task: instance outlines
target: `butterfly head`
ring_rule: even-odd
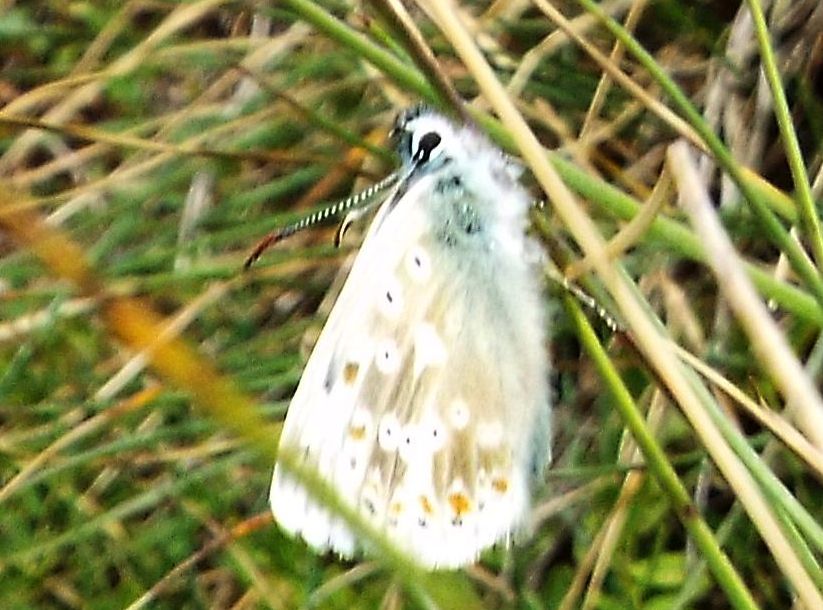
[[[456,123],[429,107],[416,106],[400,113],[391,132],[391,138],[402,160],[396,189],[387,206],[390,211],[410,189],[417,187],[419,194],[412,199],[417,202],[427,201],[433,216],[431,221],[448,232],[458,228],[457,234],[449,237],[450,241],[461,238],[460,228],[475,241],[489,234],[483,229],[498,229],[502,232],[522,233],[525,213],[530,200],[511,194],[520,192],[517,182],[522,171],[522,166],[495,146],[479,131],[472,126]]]
[[[455,171],[466,172],[478,167],[486,166],[492,172],[499,170],[506,174],[506,179],[516,180],[520,177],[523,168],[519,163],[488,142],[482,134],[471,127],[454,122],[426,105],[417,105],[400,113],[390,134],[390,139],[401,158],[408,177],[417,176],[439,170],[447,165],[456,165]]]
[[[455,125],[447,119],[426,106],[416,106],[399,114],[391,133],[391,137],[402,160],[404,166],[415,171],[436,169],[452,161],[461,153]]]

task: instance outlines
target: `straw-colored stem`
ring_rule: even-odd
[[[604,24],[627,48],[649,72],[700,136],[721,166],[735,182],[769,237],[778,248],[786,255],[795,271],[809,287],[819,304],[823,307],[823,278],[798,243],[793,239],[771,211],[752,185],[723,142],[711,128],[684,93],[657,63],[654,59],[622,26],[607,15],[591,0],[577,0],[584,8],[597,16]]]

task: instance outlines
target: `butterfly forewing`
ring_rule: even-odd
[[[281,442],[301,454],[357,510],[424,566],[450,568],[473,562],[484,548],[509,537],[521,524],[529,504],[530,476],[547,461],[549,413],[545,327],[536,272],[529,260],[533,246],[524,235],[528,198],[513,179],[506,157],[471,130],[453,125],[437,114],[421,114],[408,121],[412,142],[441,147],[438,158],[408,169],[407,178],[380,208],[304,371],[287,416]],[[277,466],[270,498],[276,519],[286,531],[301,535],[310,545],[351,557],[359,546],[345,523],[308,496],[305,490]]]

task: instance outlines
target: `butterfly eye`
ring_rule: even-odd
[[[419,140],[414,148],[413,155],[413,159],[421,164],[426,163],[431,159],[438,156],[439,152],[435,153],[442,140],[441,136],[435,132],[431,131],[424,134]]]

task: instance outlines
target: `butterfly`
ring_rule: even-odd
[[[533,484],[550,460],[550,419],[549,361],[546,349],[547,317],[544,310],[537,244],[526,233],[531,199],[518,181],[522,168],[471,126],[458,124],[422,105],[399,114],[391,135],[403,164],[384,184],[390,184],[304,370],[288,410],[280,442],[318,471],[346,502],[424,568],[452,570],[476,561],[481,551],[497,543],[509,543],[526,522]],[[310,496],[279,464],[275,465],[269,501],[276,521],[286,533],[302,537],[311,547],[349,558],[364,549],[346,523]]]

